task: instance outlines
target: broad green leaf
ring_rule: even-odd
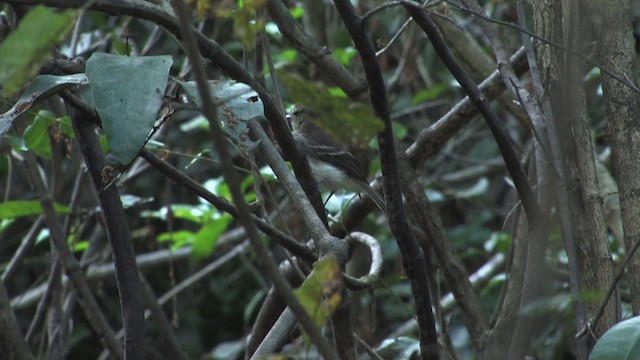
[[[229,201],[232,201],[230,191],[228,185],[222,176],[214,178],[208,179],[202,184],[206,189],[212,193],[217,196],[223,197]],[[200,198],[201,203],[209,205],[208,201],[204,200],[205,199]]]
[[[62,133],[67,136],[71,138],[75,138],[75,134],[72,126],[70,117],[69,116],[65,116],[57,119],[59,128]]]
[[[74,252],[81,252],[87,249],[89,245],[89,241],[85,240],[82,240],[72,245],[72,248]]]
[[[192,241],[195,235],[196,234],[192,232],[187,230],[178,230],[180,231],[169,232],[160,234],[157,238],[157,242],[171,242],[171,249],[173,250],[192,244]]]
[[[317,326],[323,326],[329,319],[341,301],[341,296],[342,276],[340,268],[334,256],[322,257],[315,265],[313,270],[304,282],[301,287],[295,290],[295,294],[303,306],[313,319]]]
[[[113,48],[118,54],[126,56],[130,56],[133,50],[133,47],[129,41],[122,41],[119,36],[114,36],[112,39],[112,44]]]
[[[8,36],[0,45],[0,81],[3,97],[10,97],[16,94],[29,80],[36,75],[40,67],[50,56],[55,44],[61,41],[72,28],[75,22],[76,11],[71,10],[55,13],[43,6],[35,6],[22,20],[17,29]]]
[[[86,73],[89,80],[97,111],[100,115],[110,150],[122,164],[130,163],[143,146],[156,120],[162,102],[172,62],[171,56],[131,57],[100,53],[94,53],[86,62]]]
[[[591,354],[590,360],[608,360],[612,359],[621,360],[627,360],[638,359],[638,354],[640,354],[640,317],[633,317],[617,324],[610,328],[597,342]]]
[[[337,48],[333,51],[333,55],[336,59],[337,61],[343,65],[349,65],[351,61],[357,54],[357,52],[354,47],[350,46],[342,48]]]
[[[356,148],[367,148],[370,140],[385,128],[383,122],[375,116],[370,106],[356,103],[341,95],[335,96],[330,88],[303,79],[297,76],[278,70],[278,75],[286,87],[288,95],[296,105],[312,109],[318,112],[321,117],[318,123],[323,129],[342,142]]]
[[[41,110],[35,117],[33,122],[25,129],[23,136],[25,147],[39,156],[46,159],[50,159],[52,153],[49,132],[49,128],[55,121],[55,116],[52,112],[45,110]]]
[[[278,69],[284,66],[289,64],[294,63],[298,56],[298,52],[293,49],[286,49],[274,55],[275,61],[274,67]],[[269,73],[266,69],[264,73]]]
[[[446,83],[442,83],[432,87],[428,89],[422,89],[416,92],[412,99],[412,105],[416,105],[420,103],[437,99],[440,94],[446,90],[450,89],[451,85]]]
[[[207,221],[205,225],[199,230],[193,239],[192,256],[197,261],[202,259],[212,254],[219,239],[221,234],[227,229],[232,219],[231,215],[225,214],[227,215],[211,220]]]
[[[292,7],[290,10],[290,12],[293,18],[298,20],[301,19],[304,13],[304,8],[300,5],[299,5]]]
[[[0,203],[0,219],[6,219],[43,214],[43,210],[40,201],[33,200],[31,201],[9,201]],[[55,203],[54,206],[54,210],[59,214],[67,214],[70,212],[69,208],[63,205]]]
[[[83,73],[63,76],[47,75],[38,75],[25,90],[14,106],[9,110],[0,116],[0,136],[4,135],[11,127],[13,121],[40,101],[57,92],[72,86],[88,84],[87,77]]]

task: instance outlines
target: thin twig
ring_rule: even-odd
[[[605,67],[574,50],[566,47],[561,44],[548,39],[543,38],[517,25],[512,23],[491,18],[483,14],[467,8],[460,7],[459,5],[449,1],[445,2],[460,10],[481,18],[487,21],[506,26],[526,34],[542,42],[556,47],[566,52],[571,55],[576,57],[597,68],[605,74],[619,81],[627,86],[635,92],[640,94],[640,89],[632,83],[614,73]]]
[[[625,257],[622,263],[616,272],[615,276],[608,289],[606,295],[597,311],[595,316],[586,323],[582,330],[578,332],[574,337],[577,338],[584,336],[592,328],[597,324],[604,313],[606,307],[609,302],[609,300],[615,291],[618,284],[623,275],[626,268],[632,259],[636,252],[640,246],[640,236],[635,241],[632,248],[628,252]]]

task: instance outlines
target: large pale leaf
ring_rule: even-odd
[[[51,95],[66,88],[76,85],[88,84],[87,77],[83,74],[75,74],[66,76],[44,75],[37,76],[25,90],[16,103],[12,108],[0,116],[0,136],[6,133],[11,127],[14,120],[39,102]]]
[[[110,150],[123,164],[129,164],[143,146],[156,120],[163,98],[172,61],[171,56],[131,57],[100,53],[95,53],[88,60],[86,66],[86,73],[89,80],[97,111],[100,115]]]
[[[612,359],[621,360],[625,360],[638,359],[638,354],[640,354],[640,317],[633,317],[617,324],[608,330],[597,342],[592,352],[590,360],[608,360]]]
[[[17,93],[38,71],[41,66],[50,56],[55,44],[63,39],[72,28],[75,22],[76,12],[72,10],[55,13],[43,6],[35,6],[22,20],[16,31],[12,32],[0,45],[0,83],[3,97],[10,97]]]
[[[247,135],[247,122],[252,119],[264,116],[263,104],[255,91],[248,85],[231,80],[214,80],[209,82],[209,88],[216,104],[216,113],[218,118],[224,125],[225,132],[230,135],[236,141],[241,144],[248,140]],[[176,81],[184,90],[187,95],[196,105],[201,106],[202,102],[197,86],[196,82],[188,82]]]

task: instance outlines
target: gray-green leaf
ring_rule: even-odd
[[[99,113],[111,152],[124,164],[131,162],[143,146],[156,120],[167,84],[169,71],[172,64],[171,56],[131,57],[100,53],[95,53],[88,60],[86,66],[86,73],[89,80],[97,112]]]

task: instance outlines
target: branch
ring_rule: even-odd
[[[2,354],[5,359],[16,359],[33,360],[34,356],[20,329],[18,322],[10,304],[4,283],[0,283],[0,327],[2,328],[2,332],[0,335],[0,354]]]
[[[222,197],[217,196],[209,191],[197,182],[165,161],[159,158],[150,151],[143,148],[140,152],[140,156],[157,169],[177,183],[182,185],[197,195],[206,200],[219,210],[226,212],[236,218],[238,217],[238,213],[234,206]],[[316,254],[307,246],[290,237],[264,220],[252,214],[251,216],[260,230],[293,254],[301,258],[310,263],[316,262],[317,258]],[[83,102],[78,98],[68,92],[63,92],[62,96],[66,101],[70,101],[76,107],[82,110],[87,117],[94,123],[100,120],[96,110]]]
[[[204,199],[220,210],[228,213],[235,218],[238,218],[238,213],[234,206],[222,197],[217,196],[209,191],[197,182],[165,161],[159,158],[147,149],[143,149],[139,155],[146,160],[157,169],[177,183],[185,187]],[[295,240],[264,220],[252,214],[251,218],[262,232],[271,237],[274,241],[288,250],[294,255],[299,257],[310,263],[316,262],[317,258],[316,254],[307,246]]]
[[[219,123],[216,119],[215,104],[211,96],[203,63],[197,48],[196,40],[192,32],[188,11],[183,1],[179,0],[171,0],[178,15],[183,42],[186,54],[192,63],[202,103],[202,111],[209,122],[209,126],[214,144],[221,160],[221,166],[224,178],[228,186],[238,213],[239,222],[245,227],[251,245],[255,252],[260,266],[274,283],[275,287],[287,303],[324,358],[330,360],[339,359],[309,315],[296,297],[291,287],[279,273],[273,260],[270,256],[266,247],[258,236],[257,229],[251,218],[248,205],[244,202],[244,197],[240,186],[241,182],[231,162],[224,135]],[[292,139],[291,145],[293,145],[292,135],[288,132],[288,137]],[[274,106],[273,111],[278,111]],[[277,116],[281,117],[279,111]]]
[[[126,357],[143,358],[145,350],[145,328],[140,283],[133,244],[130,236],[128,223],[116,185],[104,187],[108,183],[103,177],[110,167],[106,163],[94,126],[85,119],[83,113],[70,108],[71,116],[78,143],[86,165],[91,177],[101,205],[106,232],[116,270],[116,280],[119,292],[124,326],[126,330],[125,345]]]
[[[316,40],[311,37],[300,28],[282,0],[267,0],[267,6],[271,17],[287,41],[297,50],[303,54],[326,76],[334,83],[338,86],[351,98],[362,98],[368,90],[366,84],[358,80],[338,62],[332,57],[330,51],[324,46],[316,45]]]
[[[436,52],[479,110],[493,134],[499,148],[505,161],[505,164],[517,190],[528,217],[532,222],[541,218],[542,214],[530,184],[523,170],[510,138],[508,134],[494,112],[490,109],[488,101],[468,74],[458,63],[446,45],[436,25],[425,10],[417,3],[413,1],[402,0],[406,9],[430,39]]]
[[[534,33],[529,31],[526,29],[515,24],[490,18],[481,12],[475,11],[467,8],[463,8],[451,1],[445,1],[450,5],[462,11],[470,13],[473,15],[485,20],[485,21],[495,23],[509,27],[529,36],[539,41],[553,46],[571,55],[576,58],[581,60],[592,66],[598,68],[603,73],[620,82],[635,92],[640,94],[640,88],[626,77],[626,74],[620,75],[615,74],[614,72],[585,56],[581,54],[577,51],[546,38],[541,37]]]
[[[623,261],[617,271],[608,289],[606,294],[593,318],[589,320],[579,332],[574,336],[577,338],[593,333],[593,328],[595,328],[603,315],[611,297],[615,291],[619,282],[624,274],[625,270],[633,258],[640,245],[640,238],[637,238],[634,243],[631,249],[629,249]]]
[[[423,252],[410,230],[403,208],[397,161],[395,151],[395,141],[389,111],[385,86],[381,71],[375,55],[375,51],[368,34],[364,31],[364,24],[361,18],[355,15],[351,2],[347,0],[335,0],[334,2],[360,56],[369,86],[371,103],[377,115],[385,123],[385,129],[378,136],[383,177],[384,191],[390,228],[395,237],[402,255],[402,262],[405,272],[410,280],[415,303],[415,308],[420,326],[420,333],[421,355],[424,359],[439,359],[435,325],[430,296],[427,270]]]
[[[70,278],[78,295],[77,298],[86,317],[93,330],[106,342],[106,345],[112,355],[118,359],[124,359],[124,353],[121,346],[114,336],[108,322],[99,307],[90,289],[78,263],[68,246],[61,225],[58,220],[53,205],[53,201],[47,193],[45,186],[36,171],[37,165],[35,157],[32,153],[26,152],[25,158],[30,179],[34,185],[39,196],[43,210],[46,224],[50,231],[50,235],[65,271]]]
[[[429,246],[433,248],[438,259],[438,263],[443,272],[446,287],[450,289],[460,309],[462,318],[469,334],[472,343],[477,353],[481,353],[482,341],[489,326],[487,320],[481,310],[479,304],[480,304],[468,278],[467,272],[447,239],[438,214],[434,212],[422,186],[417,182],[417,177],[406,159],[401,159],[401,172],[405,181],[403,185],[403,191],[416,226],[422,230],[428,239]]]
[[[267,163],[270,166],[289,195],[293,206],[295,210],[299,215],[314,242],[320,256],[331,255],[335,256],[341,266],[347,262],[348,258],[348,247],[346,241],[331,236],[318,217],[313,213],[311,205],[306,197],[296,178],[292,175],[283,159],[262,128],[256,121],[249,121],[250,139],[257,143],[258,151]]]

